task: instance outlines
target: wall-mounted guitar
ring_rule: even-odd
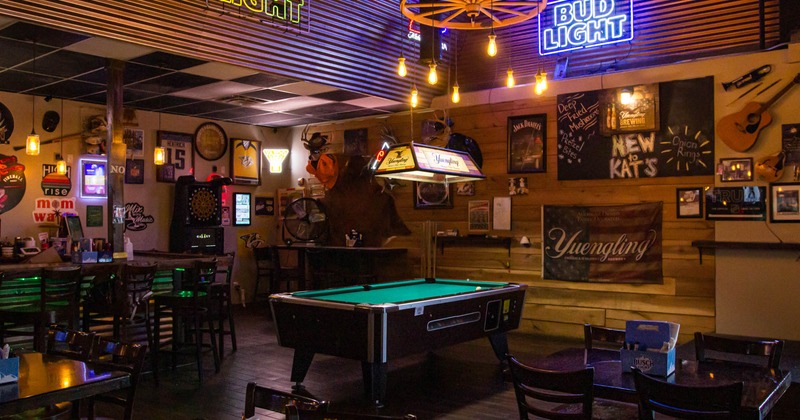
[[[800,83],[800,73],[792,81],[774,96],[764,103],[754,102],[750,102],[739,112],[723,117],[718,123],[716,127],[717,134],[727,146],[738,152],[744,152],[752,147],[755,143],[762,128],[771,123],[772,117],[767,111],[769,107],[796,84]]]

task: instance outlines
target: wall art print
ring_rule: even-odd
[[[150,224],[154,223],[154,217],[150,215],[145,214],[144,206],[136,202],[130,202],[125,204],[124,229],[125,231],[129,230],[134,231],[144,231]]]
[[[261,142],[255,140],[231,139],[231,171],[233,184],[240,185],[248,185],[255,186],[260,185],[261,181],[260,177],[261,171]]]
[[[534,173],[546,171],[546,114],[538,114],[534,115],[508,117],[508,173]]]
[[[194,135],[190,133],[185,133],[165,131],[157,130],[158,138],[158,145],[165,148],[166,156],[165,164],[173,165],[173,182],[182,176],[192,175],[194,162],[193,157],[193,143]],[[170,182],[165,179],[161,182]]]
[[[25,166],[17,162],[17,156],[8,156],[0,154],[0,215],[12,209],[19,204],[25,193],[26,187]]]

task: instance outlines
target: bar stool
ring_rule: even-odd
[[[54,267],[34,270],[25,270],[3,278],[3,288],[7,292],[11,287],[16,290],[16,298],[5,299],[0,313],[0,341],[4,342],[8,336],[32,336],[34,350],[45,353],[47,332],[50,325],[58,323],[73,329],[77,327],[79,318],[79,305],[80,267]],[[31,325],[32,329],[22,328]]]
[[[227,255],[230,259],[229,264],[224,266],[218,266],[217,275],[224,275],[224,281],[218,282],[213,282],[210,286],[210,315],[211,321],[217,321],[218,347],[218,351],[220,360],[224,359],[224,343],[226,334],[231,337],[231,344],[233,352],[237,351],[236,333],[232,305],[232,289],[236,283],[231,281],[232,274],[235,257],[235,252]],[[225,324],[227,320],[228,328],[226,331]]]
[[[214,325],[209,314],[209,287],[216,275],[217,261],[196,261],[185,277],[181,278],[176,276],[175,286],[171,292],[154,295],[154,345],[151,349],[153,361],[154,378],[158,384],[157,370],[159,365],[159,354],[164,351],[170,352],[172,356],[172,369],[176,367],[178,354],[184,352],[183,348],[186,344],[185,338],[192,335],[194,339],[193,347],[197,365],[200,384],[202,385],[204,376],[203,359],[203,333],[208,332],[210,336],[210,346],[214,357],[215,372],[219,372],[220,364]],[[168,317],[173,321],[172,337],[163,342],[161,340],[161,320]],[[163,350],[166,345],[172,346],[167,350]]]

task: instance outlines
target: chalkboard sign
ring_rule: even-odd
[[[593,91],[558,95],[557,121],[558,125],[557,141],[558,180],[617,179],[709,175],[714,175],[714,141],[713,76],[695,79],[660,83],[658,87],[660,129],[653,131],[622,133],[605,136],[601,134],[601,116],[602,98],[607,97],[608,91]]]

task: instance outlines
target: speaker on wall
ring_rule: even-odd
[[[433,59],[437,62],[442,62],[441,33],[441,28],[424,25],[420,25],[420,34],[421,38],[420,45],[419,63],[430,63]]]

